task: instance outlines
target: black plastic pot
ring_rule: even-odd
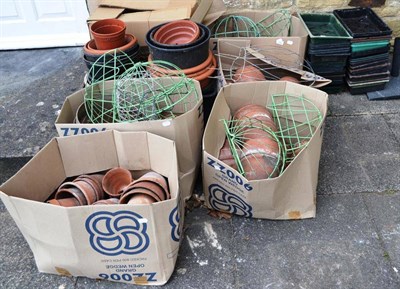
[[[363,51],[356,52],[352,52],[351,55],[352,58],[356,58],[368,56],[379,54],[383,54],[389,52],[390,48],[390,45],[386,45],[388,46],[376,48]]]
[[[359,94],[363,94],[369,92],[377,91],[385,89],[386,83],[385,81],[385,83],[370,85],[363,86],[359,87],[355,87],[349,86],[349,91],[352,95]]]
[[[203,98],[203,106],[204,120],[204,124],[206,124],[213,106],[215,99],[218,93],[218,86],[217,79],[213,78],[207,86],[202,90]]]
[[[387,62],[389,58],[389,53],[382,53],[384,54],[380,54],[363,57],[357,58],[350,58],[349,61],[350,65],[356,65],[367,64],[372,62],[383,61]]]
[[[152,32],[155,27],[150,30],[146,35],[146,42],[153,60],[160,60],[172,63],[173,64],[182,69],[185,69],[197,66],[204,62],[208,58],[209,52],[209,41],[211,33],[208,27],[202,24],[198,24],[204,35],[200,36],[198,40],[189,45],[185,47],[178,48],[174,47],[163,47],[151,40],[150,36]]]

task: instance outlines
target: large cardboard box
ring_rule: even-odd
[[[180,176],[180,185],[182,194],[182,198],[186,199],[190,197],[194,187],[201,160],[201,141],[204,128],[204,123],[202,105],[203,101],[199,82],[194,80],[196,90],[188,96],[187,101],[190,105],[186,106],[187,111],[173,119],[156,120],[131,123],[73,123],[79,106],[84,102],[85,89],[80,90],[67,97],[56,120],[55,126],[60,137],[66,136],[83,134],[113,129],[120,131],[147,131],[175,141],[177,147]]]
[[[327,94],[319,90],[290,82],[278,81],[262,81],[258,82],[232,84],[221,89],[216,99],[204,132],[203,141],[203,183],[206,205],[210,208],[248,217],[274,219],[298,219],[315,217],[316,209],[316,190],[318,178],[318,171],[323,133],[323,122],[317,127],[314,134],[304,149],[296,157],[279,177],[269,179],[249,181],[234,169],[218,159],[219,152],[225,141],[225,134],[223,120],[229,120],[235,111],[246,104],[256,104],[265,106],[271,104],[271,95],[285,93],[296,95],[302,95],[307,99],[313,102],[320,111],[324,120],[327,112]],[[296,114],[295,119],[302,116]]]
[[[28,243],[34,255],[37,266],[40,272],[64,275],[83,276],[136,284],[160,285],[166,283],[173,271],[177,257],[184,216],[183,206],[179,193],[176,147],[173,141],[145,132],[124,132],[108,131],[100,133],[53,139],[15,175],[0,187],[0,197]],[[67,177],[107,170],[119,166],[138,172],[151,169],[167,177],[172,199],[148,205],[104,205],[71,207],[67,208],[43,203]]]
[[[287,61],[287,55],[283,54],[281,58],[280,58],[279,49],[282,48],[293,52],[303,58],[305,54],[308,37],[307,31],[304,25],[300,19],[296,16],[292,15],[291,18],[291,25],[288,36],[268,37],[225,37],[228,39],[247,39],[251,41],[259,41],[262,45],[274,48],[274,56],[278,58]],[[256,10],[252,11],[235,12],[234,15],[249,17],[251,19],[256,22],[260,21],[267,16],[271,15],[271,12],[265,11],[259,11]],[[210,38],[210,45],[215,54],[218,50],[218,38]],[[221,16],[221,18],[232,15],[228,13]],[[297,65],[297,63],[293,61],[293,65]],[[214,24],[210,24],[211,28]]]
[[[309,67],[300,68],[303,66],[304,58],[290,50],[284,48],[278,49],[274,46],[265,45],[265,41],[262,37],[249,39],[241,38],[222,38],[218,39],[218,59],[219,87],[224,86],[235,81],[235,73],[237,69],[243,69],[243,66],[252,65],[262,71],[267,80],[277,80],[282,77],[287,76],[291,76],[300,80],[302,85],[307,85],[318,88],[330,84],[331,80],[322,77],[311,72]]]
[[[147,1],[125,0],[104,0],[100,1],[94,0],[89,0],[88,4],[90,15],[87,21],[89,27],[96,21],[109,18],[114,18],[119,19],[125,22],[127,27],[126,33],[133,34],[138,40],[139,45],[143,46],[147,46],[145,40],[146,33],[153,27],[159,24],[175,20],[188,19],[193,17],[193,21],[200,22],[204,19],[209,22],[216,19],[226,11],[222,1],[200,0],[169,0]]]

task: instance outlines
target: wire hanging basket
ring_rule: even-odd
[[[198,102],[199,96],[195,85],[192,79],[186,77],[182,71],[171,63],[160,61],[154,61],[155,66],[148,62],[138,62],[121,74],[117,79],[110,81],[108,80],[95,83],[85,88],[84,103],[89,120],[93,123],[115,122],[120,123],[125,123],[149,120],[153,120],[169,118],[173,118],[190,110]],[[173,76],[165,74],[161,69],[164,70],[173,66],[177,72]]]
[[[284,149],[285,159],[287,165],[306,147],[317,129],[323,120],[323,115],[316,105],[311,101],[302,95],[282,94],[275,94],[270,97],[271,103],[267,106],[272,113],[277,127],[277,131],[276,133],[280,140]]]
[[[211,29],[211,37],[217,38],[226,37],[259,37],[260,33],[259,29],[257,25],[253,20],[248,17],[235,15],[230,15],[223,18],[216,22]]]
[[[261,37],[271,37],[284,36],[288,36],[291,26],[291,14],[289,10],[285,9],[281,9],[265,17],[256,23]]]

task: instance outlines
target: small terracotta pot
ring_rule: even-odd
[[[149,191],[152,192],[152,196],[158,201],[162,201],[168,198],[167,192],[158,184],[151,181],[139,180],[134,182],[133,182],[131,186],[129,187],[132,189],[144,189]]]
[[[76,180],[72,182],[66,182],[62,184],[59,188],[59,190],[67,188],[68,189],[75,188],[81,192],[84,196],[87,205],[89,205],[97,201],[97,193],[94,187],[88,183],[82,180]],[[56,193],[56,199],[60,199],[58,198]]]
[[[241,161],[245,174],[246,178],[250,180],[256,180],[263,179],[276,176],[279,170],[275,169],[278,164],[279,158],[279,145],[273,138],[267,137],[268,138],[250,139],[246,141],[243,147],[243,158],[242,156]]]
[[[228,158],[221,161],[223,162],[227,165],[236,170],[238,169],[235,161],[233,158]]]
[[[218,158],[220,160],[231,159],[233,158],[229,144],[228,139],[226,138],[224,143],[221,149],[220,150]]]
[[[257,68],[251,65],[246,65],[246,66],[238,68],[232,78],[234,82],[242,82],[261,81],[266,80],[265,77],[261,71]]]
[[[55,199],[48,200],[47,203],[59,206],[67,207],[71,207],[78,206],[80,205],[79,201],[76,198],[72,197],[71,198]]]
[[[276,126],[272,115],[266,107],[260,105],[250,104],[242,107],[235,112],[233,118],[238,120],[255,119],[260,121],[264,124],[269,127],[274,131],[276,131]]]
[[[95,22],[92,26],[91,24],[90,30],[96,44],[96,47],[100,50],[108,50],[117,48],[122,46],[126,44],[125,41],[125,36],[126,26],[124,22],[120,20],[116,19],[105,19]]]
[[[160,67],[155,64],[151,64],[151,67],[153,67],[155,72],[159,72],[167,74],[177,75],[183,72],[185,75],[189,75],[203,70],[211,65],[213,60],[214,55],[213,54],[211,50],[210,49],[208,58],[204,62],[197,66],[191,68],[187,68],[180,71],[175,70],[171,70]],[[152,57],[149,53],[148,60],[150,62],[154,61]]]
[[[104,192],[102,186],[102,180],[104,176],[105,175],[97,174],[95,175],[81,175],[77,178],[74,181],[74,182],[79,181],[83,181],[90,185],[95,193],[96,195],[96,200],[102,200],[104,197]]]
[[[85,44],[84,49],[84,53],[86,54],[99,55],[99,56],[104,54],[110,51],[110,49],[102,50],[97,47],[95,42],[93,38]],[[124,52],[131,48],[135,46],[137,42],[137,39],[134,35],[130,34],[126,34],[125,37],[125,44],[119,47],[114,48]]]
[[[124,168],[120,167],[116,167],[108,171],[104,176],[102,182],[102,187],[106,194],[107,194],[112,197],[118,197],[122,194],[124,189],[133,181],[132,176],[130,171]]]
[[[140,177],[137,181],[137,182],[146,181],[152,182],[156,184],[162,188],[165,193],[165,198],[163,199],[169,199],[170,197],[169,187],[166,179],[160,174],[153,171],[149,172],[148,172]]]
[[[60,199],[69,198],[75,198],[78,202],[80,206],[88,205],[87,201],[84,194],[79,189],[74,186],[70,186],[68,183],[64,183],[57,191],[55,195],[55,199],[60,200]]]
[[[280,80],[281,81],[287,81],[295,83],[299,83],[299,80],[297,78],[290,76],[283,76],[285,77],[281,77]]]
[[[117,198],[109,198],[111,199],[106,199],[100,200],[92,204],[93,205],[110,205],[117,204],[119,203],[119,199]]]
[[[132,188],[132,187],[128,189],[130,190],[125,191],[121,197],[119,203],[121,204],[125,204],[129,203],[129,200],[138,194],[143,195],[145,195],[150,198],[153,199],[153,202],[157,202],[160,201],[159,197],[156,193],[151,190],[144,187],[140,187]]]
[[[267,131],[260,128],[248,128],[244,131],[243,135],[243,139],[247,140],[248,139],[258,139],[267,138],[271,137],[271,134]]]
[[[155,201],[153,198],[147,195],[143,194],[137,194],[130,198],[127,204],[134,205],[148,205],[154,203]]]
[[[199,37],[200,33],[200,29],[198,25],[194,22],[189,20],[176,20],[163,25],[154,33],[154,41],[161,44],[174,45],[178,45],[191,43],[195,41]]]

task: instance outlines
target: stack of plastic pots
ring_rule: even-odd
[[[350,54],[350,41],[352,38],[343,26],[332,13],[321,13],[317,14],[313,13],[301,13],[300,17],[304,24],[309,34],[309,43],[307,53],[307,59],[310,63],[315,73],[319,75],[332,80],[331,84],[322,88],[321,89],[329,93],[335,93],[341,91],[345,86],[345,77],[347,60]]]
[[[346,81],[348,85],[351,94],[358,94],[385,89],[386,84],[389,80],[389,52],[390,46],[389,42],[391,38],[392,31],[372,9],[368,8],[355,8],[351,9],[334,10],[336,16],[353,38],[351,45],[351,55],[347,69]]]
[[[209,48],[209,41],[211,33],[208,27],[202,24],[199,24],[189,20],[178,20],[156,26],[149,30],[146,36],[146,42],[149,48],[149,61],[159,60],[171,63],[179,68],[189,77],[198,80],[200,83],[204,99],[204,104],[205,120],[207,116],[217,93],[217,81],[212,77],[216,71],[217,62],[215,57]],[[176,75],[176,70],[172,66],[171,69],[163,72],[170,75]]]
[[[96,61],[100,59],[106,62],[113,58],[117,57],[119,63],[122,63],[128,65],[132,64],[132,62],[138,60],[139,54],[139,45],[135,36],[130,34],[125,34],[126,26],[123,21],[116,19],[105,19],[96,22],[91,25],[90,29],[93,39],[86,43],[83,49],[84,51],[84,59],[86,66],[90,69]],[[124,71],[124,69],[117,69],[121,75]],[[110,68],[115,71],[115,67]],[[108,53],[110,57],[107,57]]]

